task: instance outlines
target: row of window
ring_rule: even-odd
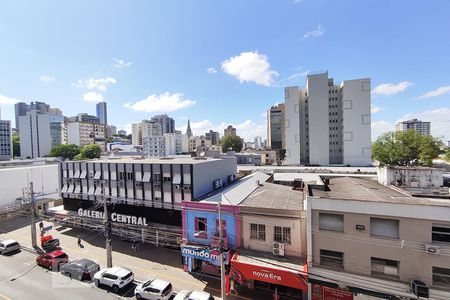
[[[370,232],[371,236],[392,238],[399,239],[399,220],[370,217]],[[344,232],[344,216],[339,214],[319,213],[319,229],[324,230],[340,232]],[[450,243],[450,225],[443,225],[433,224],[432,229],[432,242],[443,242]]]
[[[274,241],[282,243],[291,244],[291,228],[289,227],[274,226]],[[266,226],[263,224],[257,224],[251,223],[250,226],[250,238],[265,241],[266,239]]]

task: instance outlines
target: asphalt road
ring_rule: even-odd
[[[56,272],[52,272],[36,265],[35,262],[36,255],[22,250],[21,252],[10,256],[4,256],[0,255],[0,300],[45,299],[51,300],[56,299],[72,300],[73,299],[133,299],[133,287],[123,296],[114,294],[106,289],[95,287],[93,283],[75,281]],[[123,290],[122,295],[127,292]]]

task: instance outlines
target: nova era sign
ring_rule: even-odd
[[[265,279],[269,279],[277,281],[282,281],[282,277],[280,275],[272,274],[274,273],[269,273],[269,271],[266,272],[262,271],[252,271],[253,276],[258,277]]]
[[[113,212],[115,213],[111,213],[111,219],[113,222],[122,223],[133,225],[148,226],[147,221],[145,217],[139,217],[122,214],[120,214]],[[99,211],[85,210],[81,208],[79,209],[78,210],[78,216],[82,217],[98,219],[104,219],[104,217],[103,212]]]

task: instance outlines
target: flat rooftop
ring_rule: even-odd
[[[258,187],[246,198],[240,203],[240,206],[252,207],[265,208],[277,209],[294,210],[303,210],[303,204],[304,196],[303,191],[298,190],[294,190],[288,186],[265,182]]]
[[[325,177],[324,175],[323,179],[329,178],[329,183],[324,186],[319,186],[309,185],[308,188],[310,196],[332,199],[345,200],[380,202],[399,204],[426,205],[441,206],[450,207],[450,200],[442,198],[413,197],[404,192],[402,192],[390,187],[379,184],[375,178],[361,177]]]
[[[129,157],[122,157],[104,158],[88,160],[82,161],[81,162],[102,163],[123,163],[154,164],[198,164],[207,163],[213,161],[223,161],[226,159],[205,158],[201,158],[201,159],[193,157],[165,157],[157,158],[155,157],[149,158],[133,157],[127,156]],[[71,162],[79,162],[81,161],[70,161]]]

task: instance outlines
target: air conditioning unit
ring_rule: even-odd
[[[274,242],[273,245],[273,255],[278,256],[284,256],[284,244],[282,243]]]
[[[440,247],[436,245],[430,244],[425,244],[426,252],[430,254],[440,254]]]

